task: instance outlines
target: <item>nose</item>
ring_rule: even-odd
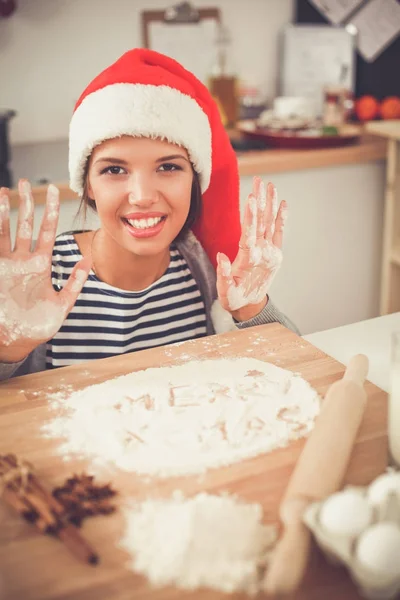
[[[134,205],[142,207],[146,207],[150,206],[157,201],[157,191],[154,187],[150,176],[142,173],[133,173],[130,179],[128,201],[130,205]]]

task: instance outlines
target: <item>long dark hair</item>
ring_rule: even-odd
[[[184,238],[201,214],[202,210],[202,194],[200,184],[199,176],[192,166],[193,176],[189,212],[185,222],[181,230],[174,241],[178,241]],[[83,217],[84,222],[86,220],[88,208],[97,213],[95,200],[89,197],[88,188],[88,177],[90,158],[87,159],[84,171],[84,184],[83,191],[76,217]]]

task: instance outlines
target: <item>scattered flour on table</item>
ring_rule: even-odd
[[[253,595],[260,589],[261,569],[265,566],[269,552],[277,537],[275,525],[262,525],[262,507],[257,504],[246,504],[231,496],[217,496],[201,493],[187,500],[177,491],[170,500],[147,500],[126,510],[126,530],[120,544],[132,557],[128,566],[135,572],[146,576],[153,586],[174,585],[179,588],[192,589],[203,587],[213,588],[225,592],[245,592]]]
[[[99,465],[113,464],[123,470],[163,477],[198,473],[207,469],[230,464],[287,445],[290,441],[306,435],[312,428],[320,404],[317,392],[300,376],[269,363],[250,358],[191,361],[184,365],[148,369],[113,379],[54,399],[52,405],[62,413],[44,426],[45,435],[64,439],[58,451],[67,457],[73,455],[91,459]]]

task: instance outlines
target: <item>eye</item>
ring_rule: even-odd
[[[161,164],[158,170],[162,172],[171,172],[179,170],[182,170],[182,167],[176,164],[172,163],[165,163]]]
[[[125,172],[125,170],[121,167],[114,165],[115,166],[111,166],[104,168],[101,172],[101,174],[106,174],[106,173],[114,175],[118,175],[126,173]]]

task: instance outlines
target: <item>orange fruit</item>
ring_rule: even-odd
[[[381,102],[380,109],[380,114],[383,119],[400,119],[400,98],[395,96],[391,96],[386,98]]]
[[[355,105],[355,112],[357,116],[360,121],[364,121],[371,120],[378,116],[379,112],[379,104],[378,100],[374,97],[369,95],[365,95],[356,100]]]

